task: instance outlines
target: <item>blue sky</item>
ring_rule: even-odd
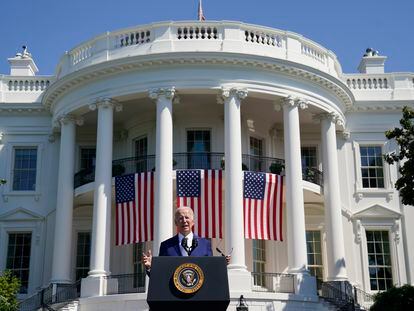
[[[355,72],[361,57],[367,47],[372,47],[388,57],[386,68],[387,72],[395,71],[400,72],[414,71],[414,0],[306,0],[292,0],[288,1],[268,0],[243,1],[239,0],[203,0],[204,12],[208,20],[236,20],[297,32],[333,51],[338,57],[345,72]],[[196,20],[198,0],[50,0],[3,0],[0,6],[0,74],[9,74],[7,58],[15,55],[26,43],[40,70],[39,74],[53,74],[59,59],[65,51],[94,36],[109,31],[158,21],[175,20]]]

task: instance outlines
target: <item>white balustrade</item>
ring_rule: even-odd
[[[178,26],[176,35],[178,40],[202,39],[212,40],[216,40],[219,39],[219,36],[217,27],[205,26],[182,26],[184,27],[179,27]]]
[[[350,78],[346,79],[346,82],[349,88],[357,90],[358,89],[370,90],[383,89],[388,89],[389,85],[387,77],[382,76],[378,77],[361,77],[363,76],[356,78]]]
[[[272,46],[278,47],[282,47],[282,36],[279,34],[275,33],[265,32],[258,30],[250,29],[246,29],[244,32],[245,41],[248,42],[255,43]]]
[[[304,43],[302,43],[301,48],[302,54],[303,54],[312,58],[322,63],[323,64],[325,64],[326,60],[326,53],[320,49],[316,47],[314,47],[308,44]]]
[[[59,78],[93,64],[97,64],[125,57],[124,49],[128,49],[128,56],[144,55],[161,53],[167,53],[170,46],[171,52],[188,52],[195,50],[193,45],[186,43],[191,40],[202,40],[203,44],[197,47],[197,51],[234,52],[235,47],[240,54],[245,54],[272,57],[279,59],[286,59],[293,62],[303,63],[303,58],[298,57],[302,55],[310,58],[307,65],[324,71],[337,77],[340,75],[340,66],[334,54],[316,43],[297,34],[280,30],[237,22],[219,22],[213,21],[203,22],[193,21],[185,22],[164,22],[125,29],[100,35],[74,48],[68,53],[70,57],[63,57],[58,65]],[[171,41],[170,45],[166,45],[166,41]],[[287,45],[288,39],[293,44]]]
[[[45,90],[50,84],[52,80],[52,79],[43,78],[39,78],[35,77],[36,78],[26,78],[8,79],[5,81],[7,85],[7,90],[11,92],[41,92]]]

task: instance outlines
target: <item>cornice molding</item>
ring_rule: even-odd
[[[239,57],[222,55],[222,56],[215,55],[202,57],[188,57],[187,53],[179,53],[180,57],[171,53],[171,58],[157,59],[148,59],[148,57],[139,56],[129,59],[127,64],[125,59],[111,61],[91,66],[70,74],[52,84],[45,92],[43,98],[43,103],[46,108],[52,111],[56,103],[57,99],[67,92],[81,84],[94,79],[112,75],[122,72],[140,69],[140,70],[149,68],[153,66],[172,65],[201,65],[205,66],[212,65],[236,65],[274,71],[299,78],[316,83],[338,96],[347,108],[351,108],[354,99],[352,93],[345,84],[341,80],[322,72],[314,72],[315,68],[300,68],[303,64],[289,64],[282,60],[269,58],[267,59],[248,59],[242,56]]]

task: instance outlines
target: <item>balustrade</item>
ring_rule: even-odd
[[[218,30],[216,27],[204,26],[186,26],[182,27],[178,27],[177,30],[177,39],[179,40],[200,39],[206,39],[211,40],[211,39],[215,40],[219,39]]]
[[[325,64],[326,58],[326,56],[324,52],[317,48],[311,46],[304,43],[303,42],[301,46],[302,54],[303,54],[313,58],[314,59],[324,64]]]
[[[15,92],[39,92],[43,91],[50,85],[51,81],[50,79],[40,78],[29,79],[25,78],[18,78],[14,79],[9,79],[7,83],[8,87],[8,91]]]
[[[389,88],[388,81],[386,77],[372,77],[368,78],[364,77],[360,77],[358,78],[347,78],[346,82],[349,88],[354,89],[368,89],[372,90],[379,89],[387,89]]]

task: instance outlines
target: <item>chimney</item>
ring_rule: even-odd
[[[361,73],[368,74],[377,74],[384,73],[384,65],[387,58],[386,56],[379,56],[379,52],[371,48],[368,48],[362,58],[360,63],[358,67],[358,71]]]
[[[8,58],[8,59],[10,66],[10,75],[13,76],[35,76],[35,75],[38,71],[38,69],[33,59],[32,60],[32,55],[27,51],[27,47],[23,45],[23,49],[22,53],[17,53],[15,57],[12,58]]]

